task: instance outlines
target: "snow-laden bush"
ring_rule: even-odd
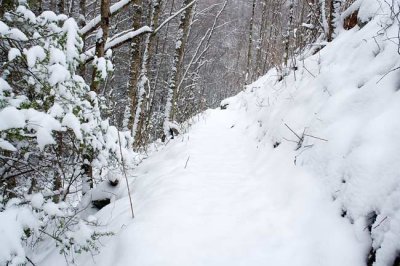
[[[86,251],[95,249],[95,241],[98,237],[107,233],[97,231],[79,218],[80,209],[77,200],[104,177],[107,168],[118,166],[122,155],[126,164],[136,156],[128,148],[133,144],[129,132],[120,132],[106,120],[102,119],[97,95],[89,90],[89,87],[78,73],[83,42],[79,35],[79,29],[74,19],[47,11],[36,17],[25,5],[21,5],[14,11],[6,14],[4,22],[0,22],[0,57],[2,62],[0,75],[0,223],[7,222],[12,228],[11,233],[1,233],[2,242],[8,247],[0,246],[0,264],[9,263],[13,266],[26,261],[24,248],[38,246],[42,240],[51,239],[65,255],[72,255],[77,252]]]

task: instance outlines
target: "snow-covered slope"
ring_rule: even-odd
[[[341,32],[337,38],[318,53],[299,62],[299,70],[291,73],[281,81],[277,81],[277,73],[272,71],[234,98],[227,100],[232,108],[245,111],[248,115],[242,123],[261,145],[271,146],[277,143],[282,143],[269,157],[288,147],[298,149],[294,155],[287,154],[297,166],[323,182],[334,202],[341,206],[343,215],[353,224],[353,228],[361,242],[365,233],[369,232],[373,250],[370,255],[376,256],[376,265],[392,265],[396,257],[399,264],[400,240],[400,143],[399,139],[400,123],[398,117],[400,113],[400,79],[399,74],[400,58],[398,33],[399,29],[398,20],[389,11],[388,4],[381,2],[382,9],[376,9],[375,1],[359,1],[354,4],[361,7],[359,14],[361,20],[371,20],[362,28],[356,27],[351,30]],[[398,2],[392,2],[394,10],[398,10]],[[304,140],[299,149],[298,144],[300,139]]]
[[[140,166],[135,173],[134,190],[135,220],[130,219],[129,204],[126,198],[117,201],[97,215],[100,222],[119,232],[101,251],[99,256],[83,258],[79,264],[86,265],[224,265],[284,265],[341,265],[362,266],[365,255],[365,244],[358,239],[349,222],[340,216],[340,208],[332,201],[321,180],[308,174],[291,162],[295,153],[289,145],[274,151],[270,146],[260,145],[240,123],[248,118],[241,110],[213,111],[205,113],[187,135],[168,144],[167,148],[155,154]],[[48,265],[54,265],[54,260],[48,259]]]
[[[342,33],[318,53],[299,62],[298,69],[278,82],[277,73],[273,70],[238,95],[225,101],[229,103],[228,110],[210,110],[199,116],[190,132],[170,141],[164,149],[152,155],[136,169],[131,183],[136,219],[130,219],[129,200],[124,190],[123,197],[101,210],[96,216],[105,229],[116,231],[116,236],[106,239],[98,256],[82,256],[76,261],[82,265],[259,265],[350,266],[365,265],[372,246],[376,253],[376,266],[392,265],[400,251],[400,119],[400,81],[397,68],[400,63],[398,51],[398,24],[385,7],[374,15],[366,8],[372,1],[358,1],[360,19],[370,21],[361,29],[357,27]],[[41,265],[61,265],[64,261],[53,252],[42,258]]]

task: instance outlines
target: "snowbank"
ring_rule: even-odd
[[[289,146],[298,153],[292,159],[293,163],[324,181],[333,199],[341,205],[342,215],[348,218],[354,225],[354,230],[361,234],[369,229],[373,248],[376,252],[376,266],[392,265],[400,250],[400,216],[400,142],[398,135],[400,124],[398,117],[400,111],[399,76],[400,56],[398,52],[399,41],[397,37],[399,26],[394,17],[389,16],[388,10],[378,10],[376,5],[368,6],[369,0],[361,4],[361,20],[372,19],[362,28],[354,28],[341,34],[318,53],[298,63],[298,71],[292,72],[281,81],[277,81],[278,73],[273,69],[232,100],[228,108],[246,110],[247,116],[243,124],[254,137],[260,141],[260,145],[275,146],[280,143],[277,149]],[[388,7],[382,3],[383,8]]]

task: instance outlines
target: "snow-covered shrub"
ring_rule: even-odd
[[[129,148],[133,144],[129,132],[120,132],[101,117],[101,112],[97,95],[90,91],[89,87],[78,73],[83,42],[79,34],[78,26],[74,19],[47,11],[36,17],[25,5],[20,5],[16,10],[5,15],[5,20],[0,22],[0,57],[2,62],[0,73],[0,219],[10,219],[9,215],[16,215],[21,211],[30,213],[29,219],[35,222],[17,222],[15,229],[18,233],[10,235],[15,247],[0,253],[0,264],[7,263],[16,264],[23,263],[25,259],[22,246],[27,247],[28,242],[36,246],[40,240],[51,239],[65,255],[94,249],[96,239],[105,233],[89,227],[87,222],[83,222],[78,215],[81,210],[76,207],[79,197],[100,181],[106,167],[114,166],[120,162],[123,155],[125,163],[135,158]]]

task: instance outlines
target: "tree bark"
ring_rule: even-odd
[[[65,0],[58,0],[57,5],[58,12],[61,14],[64,14],[65,12]]]
[[[144,86],[143,88],[138,87],[138,91],[142,90],[143,94],[142,96],[141,94],[140,113],[138,119],[134,137],[135,140],[134,145],[136,149],[144,144],[145,132],[144,132],[146,124],[150,115],[149,104],[149,95],[150,93],[149,88],[151,84],[147,77],[147,74],[149,69],[150,63],[154,55],[156,38],[156,34],[149,34],[146,36],[144,56],[141,69],[140,77],[141,81],[137,84],[139,85],[143,84]],[[157,28],[159,23],[159,18],[161,10],[161,4],[162,0],[152,0],[151,14],[150,15],[151,20],[150,24],[153,29]]]
[[[249,84],[250,83],[252,78],[251,75],[251,71],[252,55],[253,35],[253,27],[255,11],[256,4],[256,0],[253,0],[252,5],[252,12],[249,25],[249,36],[248,43],[247,60],[246,69],[245,80],[245,84]]]
[[[128,91],[130,102],[129,108],[130,108],[128,123],[128,127],[131,131],[133,126],[138,103],[138,94],[137,87],[139,79],[141,62],[141,53],[140,46],[142,39],[140,36],[139,38],[135,38],[131,45],[130,74],[128,86]],[[132,19],[132,28],[136,29],[140,28],[141,24],[142,12],[142,0],[133,0],[134,7]]]
[[[334,28],[334,0],[328,0],[328,16],[327,18],[328,22],[328,26],[327,41],[330,42],[331,42],[333,38]]]
[[[174,121],[176,109],[176,105],[178,96],[177,85],[182,69],[182,64],[184,56],[185,48],[189,32],[192,19],[192,13],[194,9],[192,4],[191,6],[182,12],[179,23],[177,36],[176,38],[174,55],[168,83],[168,94],[167,103],[165,111],[164,132],[163,140],[169,134],[171,134],[170,122]],[[188,0],[184,0],[183,4],[183,8],[190,5],[192,1]]]
[[[264,33],[267,21],[267,6],[268,2],[269,1],[266,0],[262,1],[263,8],[262,9],[261,23],[260,27],[258,44],[257,48],[256,59],[256,69],[257,75],[258,77],[262,75],[262,68],[261,64],[262,52],[264,44],[264,38],[265,34]]]
[[[110,19],[110,0],[102,0],[101,3],[101,21],[100,25],[101,31],[101,36],[96,40],[96,44],[95,57],[100,58],[105,56],[105,45],[107,41],[109,35]],[[95,65],[93,68],[91,90],[97,93],[99,93],[99,89],[100,81],[97,77],[98,68]]]

